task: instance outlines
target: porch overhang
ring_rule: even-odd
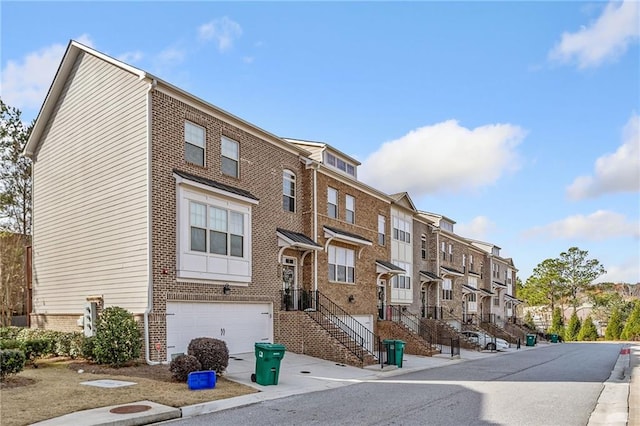
[[[484,288],[480,288],[479,291],[481,297],[491,297],[495,295],[496,294],[492,291]]]
[[[443,281],[441,277],[440,278],[437,274],[427,271],[421,271],[423,270],[419,271],[420,279],[421,283],[432,282],[441,282]]]
[[[492,281],[492,288],[500,290],[501,289],[506,289],[507,287],[507,285],[503,283],[496,281]]]
[[[338,241],[353,245],[359,247],[358,254],[358,258],[360,258],[361,253],[364,248],[368,246],[372,246],[373,243],[369,240],[363,237],[337,228],[331,227],[325,225],[323,227],[327,240],[325,243],[324,250],[328,252],[328,247],[333,240]]]
[[[511,295],[507,294],[504,295],[506,301],[509,301],[515,304],[522,304],[525,302],[521,300],[516,298]]]
[[[440,266],[442,275],[444,276],[463,277],[464,273],[461,271],[443,266]]]
[[[474,294],[478,292],[478,289],[473,287],[466,284],[463,284],[462,286],[462,290],[463,294],[469,294],[474,293]]]
[[[406,273],[404,269],[397,266],[390,262],[385,261],[381,260],[376,260],[376,272],[379,277],[385,275],[393,276],[394,275],[398,275]]]
[[[278,247],[280,247],[278,254],[278,262],[282,264],[282,256],[285,249],[291,249],[298,250],[303,252],[303,259],[309,253],[313,251],[318,251],[322,250],[322,246],[314,242],[312,239],[301,233],[296,232],[280,228],[276,228],[276,232],[278,240]]]

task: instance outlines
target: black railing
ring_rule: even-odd
[[[463,312],[462,319],[462,324],[474,324],[478,321],[476,319],[477,315],[476,314],[464,313]]]
[[[496,314],[490,313],[488,314],[482,314],[481,318],[481,322],[486,323],[496,324]]]
[[[422,311],[422,316],[425,318],[438,319],[442,319],[443,317],[443,307],[441,306],[437,306],[429,305],[427,306],[423,306]]]
[[[451,341],[451,347],[450,345],[451,351],[451,357],[458,356],[460,356],[460,339],[458,338],[452,338]]]
[[[391,314],[390,320],[403,326],[413,333],[419,336],[431,346],[433,347],[437,346],[437,334],[423,323],[418,316],[412,313],[408,312],[405,308],[397,306],[390,306]],[[437,349],[440,350],[439,346]]]
[[[379,337],[352,316],[345,310],[318,291],[292,290],[285,290],[281,292],[282,298],[281,310],[299,310],[308,312],[312,318],[361,361],[365,361],[368,354],[379,361],[382,369],[386,360],[386,351]]]

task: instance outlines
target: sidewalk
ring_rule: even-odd
[[[121,426],[141,425],[179,418],[191,417],[299,394],[319,391],[348,385],[368,380],[374,380],[426,369],[433,368],[490,356],[502,356],[519,351],[536,349],[550,346],[546,342],[533,347],[526,347],[495,353],[486,351],[480,352],[462,349],[459,357],[452,357],[447,354],[440,354],[430,357],[404,354],[402,368],[386,365],[382,368],[378,365],[359,368],[298,354],[287,352],[282,360],[277,386],[262,386],[251,382],[251,375],[255,370],[255,353],[236,354],[231,357],[225,374],[226,378],[254,388],[260,391],[253,394],[177,408],[165,406],[148,401],[144,401],[113,407],[106,407],[74,413],[35,424],[41,426],[65,426],[71,424],[78,426],[112,425]],[[629,426],[640,426],[637,417],[640,413],[640,367],[637,362],[640,357],[640,345],[631,348],[628,355],[621,354],[610,379],[606,384],[593,415],[594,423],[588,423],[593,426],[603,424],[611,425],[626,424],[627,409],[629,413]],[[634,380],[619,381],[616,377],[622,372],[628,376],[632,367],[635,371]],[[115,414],[110,411],[115,408],[126,411],[133,411],[137,407],[145,411],[135,413]],[[614,405],[605,403],[608,395],[618,399]],[[604,423],[597,423],[595,419],[604,419]],[[618,423],[622,418],[623,414],[625,423]],[[611,394],[607,389],[616,391]],[[625,403],[619,404],[621,398]]]

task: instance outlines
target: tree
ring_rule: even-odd
[[[640,340],[640,301],[636,301],[635,306],[633,310],[627,319],[625,325],[621,334],[621,339],[626,340],[631,340],[636,341]]]
[[[614,308],[609,319],[605,333],[606,340],[619,340],[623,329],[623,325],[620,311],[618,308]]]
[[[560,307],[554,309],[552,316],[552,324],[548,331],[549,334],[556,334],[564,340],[564,335],[565,331],[564,326],[564,321],[562,311]]]
[[[26,249],[21,235],[4,231],[0,231],[0,284],[2,289],[0,292],[0,326],[7,326],[11,325],[11,318],[14,313],[25,314],[25,308],[26,287],[25,276],[25,255]]]
[[[578,341],[594,341],[598,339],[598,335],[596,327],[592,320],[591,316],[588,316],[584,321],[580,330],[577,337]]]
[[[525,301],[529,306],[544,305],[550,306],[552,311],[554,310],[556,301],[562,296],[562,278],[560,274],[562,264],[556,259],[546,259],[535,267],[532,274],[527,280],[518,293],[519,297]]]
[[[565,331],[564,340],[567,341],[576,341],[582,326],[581,322],[576,312],[574,311],[568,323]]]
[[[588,251],[580,249],[576,247],[570,247],[567,252],[562,252],[557,260],[560,265],[560,277],[570,299],[574,312],[577,310],[578,302],[578,294],[581,290],[585,290],[596,279],[607,272],[597,259],[587,259]]]
[[[34,123],[27,125],[21,121],[21,111],[16,108],[7,106],[0,98],[0,228],[23,235],[30,235],[31,231],[31,161],[22,154]]]

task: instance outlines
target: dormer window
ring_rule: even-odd
[[[348,174],[356,178],[356,172],[355,165],[343,159],[338,157],[331,153],[325,152],[324,157],[325,155],[325,164],[333,168]]]

